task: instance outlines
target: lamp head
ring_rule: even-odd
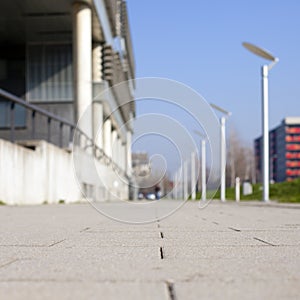
[[[274,56],[268,51],[264,49],[254,45],[250,43],[244,42],[241,44],[248,50],[254,54],[265,59],[275,62],[275,61],[277,62],[278,60],[279,59]]]
[[[203,139],[206,139],[206,135],[201,132],[197,130],[194,130],[194,134],[195,133]]]
[[[209,105],[216,110],[226,115],[226,117],[232,116],[231,115],[232,113],[212,103]]]

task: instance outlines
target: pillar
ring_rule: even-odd
[[[93,138],[96,144],[99,148],[103,148],[103,104],[99,101],[94,101],[93,104]],[[102,82],[102,47],[100,43],[93,43],[92,48],[92,80],[93,84],[98,84]]]
[[[120,157],[121,163],[120,163],[122,170],[126,171],[126,153],[125,148],[126,150],[125,144],[121,143],[121,152]]]
[[[102,149],[103,147],[103,104],[100,102],[94,102],[93,105],[93,137],[94,141],[98,147]]]
[[[131,176],[132,174],[132,155],[131,148],[132,138],[132,134],[129,130],[127,133],[126,154],[127,157],[126,162],[126,170],[128,175]]]
[[[75,2],[73,5],[73,34],[74,72],[75,106],[76,122],[84,115],[84,117],[79,124],[80,128],[90,137],[92,137],[92,64],[92,15],[91,8],[86,4],[82,2]]]
[[[121,166],[121,148],[122,142],[120,137],[118,137],[117,142],[117,158],[116,163],[117,163],[120,168]]]
[[[112,126],[111,121],[110,119],[106,119],[103,125],[103,149],[106,155],[107,155],[110,157],[112,157],[112,143],[111,134]]]
[[[112,132],[111,138],[112,142],[111,141],[112,145],[112,158],[115,163],[117,163],[118,155],[118,151],[117,146],[118,146],[117,144],[118,134],[116,129],[115,128]]]

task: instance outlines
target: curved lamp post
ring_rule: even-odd
[[[202,191],[202,195],[201,199],[202,201],[206,201],[206,136],[197,130],[194,130],[194,131],[201,139],[201,179]]]
[[[226,200],[226,141],[225,126],[226,120],[230,115],[231,117],[231,112],[227,111],[224,109],[214,104],[210,104],[212,108],[213,108],[225,115],[220,118],[221,128],[220,155],[220,159],[221,169],[220,167],[221,172],[220,177],[221,175],[221,187],[220,200],[223,202],[227,201]]]
[[[261,69],[262,69],[262,113],[263,147],[263,201],[268,202],[269,200],[269,119],[268,96],[268,73],[274,66],[279,60],[279,59],[274,56],[266,50],[249,43],[245,42],[241,44],[248,50],[256,55],[268,60],[272,62],[268,65],[263,65]]]

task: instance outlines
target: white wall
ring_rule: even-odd
[[[64,199],[67,202],[79,201],[81,197],[79,189],[74,177],[72,169],[72,158],[71,154],[64,150],[60,149],[53,145],[49,144],[44,141],[36,141],[26,144],[35,145],[35,151],[24,147],[4,140],[0,140],[0,200],[8,204],[40,204],[45,202],[50,203],[54,203]]]
[[[110,168],[95,160],[88,154],[82,151],[76,151],[76,177],[74,170],[73,157],[72,153],[57,147],[44,141],[29,141],[24,144],[36,146],[34,150],[0,139],[0,200],[7,204],[16,205],[29,204],[56,203],[63,199],[66,203],[81,201],[84,200],[80,188],[92,190],[91,194],[96,201],[112,200],[115,198],[111,193],[107,192],[105,186],[100,178],[105,178],[107,187],[117,190],[113,194],[119,194],[123,200],[128,198],[128,189],[126,184],[120,184],[116,189],[112,183],[116,180],[116,176]]]

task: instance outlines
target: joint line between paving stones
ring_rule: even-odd
[[[168,294],[170,300],[174,300],[178,299],[176,297],[174,283],[170,281],[166,281],[166,283]]]
[[[49,245],[48,246],[48,247],[52,247],[65,241],[67,239],[64,239],[53,243]]]
[[[14,259],[10,261],[1,265],[0,264],[0,268],[2,268],[12,264],[18,261],[20,259]]]
[[[278,246],[276,245],[271,243],[263,240],[259,238],[253,237],[253,239],[254,239],[261,242],[270,246]]]
[[[241,232],[241,230],[233,227],[229,227],[227,228],[236,232]]]
[[[89,230],[90,228],[91,227],[87,227],[83,229],[79,232],[84,232]]]
[[[163,248],[161,245],[159,249],[160,255],[160,257],[163,261],[164,257],[164,253]]]

